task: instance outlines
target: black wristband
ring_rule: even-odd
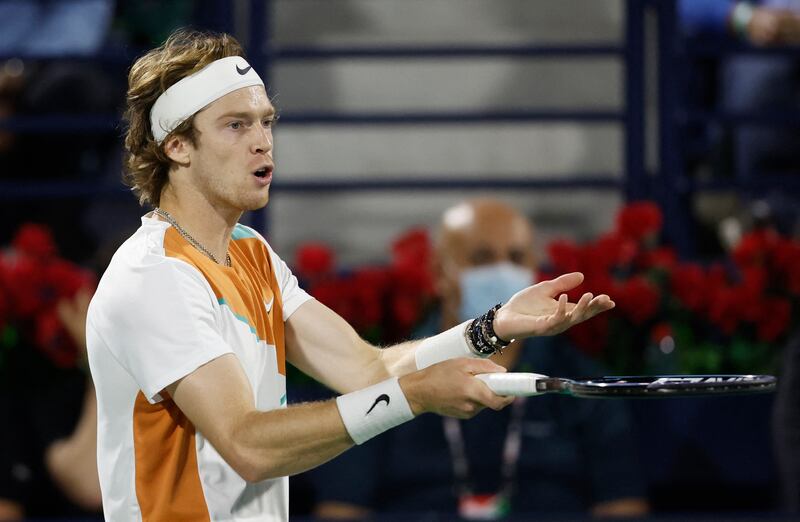
[[[496,312],[503,304],[498,304],[491,309],[471,322],[467,328],[467,338],[474,351],[480,356],[487,357],[499,352],[515,340],[506,341],[498,337],[493,327],[493,322]]]

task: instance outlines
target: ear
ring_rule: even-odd
[[[171,160],[180,165],[186,166],[190,163],[192,147],[191,143],[184,136],[169,136],[162,146],[165,153]]]

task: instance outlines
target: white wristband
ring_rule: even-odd
[[[379,434],[414,418],[412,411],[396,377],[389,379],[369,387],[337,397],[336,401],[341,417],[350,436],[356,444],[361,444]]]
[[[471,320],[465,322],[437,335],[428,338],[422,341],[415,351],[415,358],[417,369],[422,369],[437,363],[447,360],[459,357],[467,357],[476,358],[480,357],[468,344],[466,338],[466,329]]]

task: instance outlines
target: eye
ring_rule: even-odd
[[[478,248],[469,255],[472,266],[479,266],[489,264],[494,261],[494,256],[492,251],[487,248]]]
[[[240,121],[233,121],[228,124],[228,127],[232,129],[233,130],[238,130],[242,128],[242,122]]]
[[[277,124],[279,117],[277,114],[269,118],[267,118],[262,121],[262,125],[266,128],[271,128],[273,127]]]
[[[510,261],[514,264],[521,265],[525,265],[526,259],[526,252],[522,250],[518,249],[514,249],[509,253],[509,257]]]

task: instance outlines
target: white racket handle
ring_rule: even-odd
[[[510,372],[508,373],[489,373],[476,375],[476,377],[484,381],[491,390],[498,395],[509,396],[532,396],[542,394],[536,388],[536,383],[538,379],[550,378],[548,376],[534,373]]]

